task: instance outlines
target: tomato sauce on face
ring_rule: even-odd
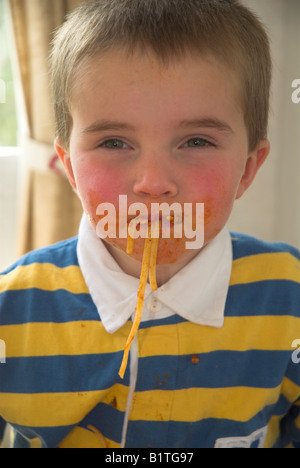
[[[204,203],[204,245],[214,238],[227,223],[235,199],[242,194],[254,177],[256,165],[256,152],[251,155],[253,165],[246,165],[249,159],[247,130],[244,121],[244,110],[240,102],[240,85],[238,76],[214,58],[189,55],[163,66],[151,53],[142,55],[137,52],[129,56],[120,48],[92,59],[82,71],[80,92],[72,91],[72,115],[73,123],[70,141],[69,161],[65,163],[69,177],[82,202],[83,207],[94,229],[105,215],[97,215],[99,205],[110,202],[115,208],[116,237],[104,239],[113,255],[118,256],[117,251],[126,252],[127,239],[118,237],[120,227],[118,206],[120,194],[128,196],[128,204],[143,203],[148,207],[154,202],[171,204],[177,202],[183,207],[185,203]],[[169,239],[159,238],[157,265],[185,265],[197,253],[186,248],[186,238],[173,238],[172,231]],[[144,246],[144,239],[138,238],[134,243],[133,258],[141,262]],[[193,217],[193,230],[197,227]]]

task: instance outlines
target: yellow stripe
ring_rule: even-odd
[[[79,267],[77,266],[58,267],[50,263],[34,263],[32,264],[18,267],[6,275],[0,276],[0,293],[8,289],[16,290],[19,289],[36,288],[53,291],[59,289],[65,289],[71,292],[78,293],[82,292],[87,293],[88,291]],[[278,253],[273,253],[259,254],[238,259],[233,262],[233,266],[230,284],[231,285],[256,281],[278,279],[283,279],[295,281],[300,283],[300,262],[295,257],[288,253],[282,252]]]
[[[279,253],[271,253],[259,254],[247,257],[243,257],[234,261],[231,276],[230,285],[255,282],[257,281],[281,279],[294,281],[300,283],[300,262],[295,257],[288,253],[283,252]]]
[[[69,425],[75,424],[82,420],[105,395],[105,391],[94,391],[96,392],[60,393],[26,394],[15,394],[5,393],[1,394],[0,403],[0,414],[12,424],[16,424],[35,427]]]
[[[76,424],[82,420],[99,402],[103,402],[109,405],[112,405],[121,411],[125,411],[128,393],[128,388],[122,385],[117,385],[109,389],[96,391],[82,392],[50,393],[28,394],[21,394],[1,393],[0,398],[0,413],[3,418],[13,424],[35,427],[51,427]]]
[[[219,350],[245,351],[250,349],[267,350],[287,350],[292,352],[291,344],[295,336],[300,336],[300,318],[280,316],[254,316],[252,317],[226,317],[223,328],[219,329],[210,327],[197,326],[189,322],[185,322],[177,325],[173,325],[157,327],[153,329],[143,329],[139,331],[139,344],[140,356],[190,354],[209,352]]]
[[[220,329],[195,325],[189,322],[184,322],[176,325],[161,326],[138,330],[139,352],[139,357],[169,355],[182,355],[206,353],[217,350],[244,351],[252,349],[265,350],[293,351],[292,344],[295,336],[300,336],[300,318],[280,316],[255,316],[251,317],[225,317],[224,327]],[[100,321],[81,321],[79,322],[57,323],[31,323],[19,325],[0,326],[0,337],[6,344],[6,357],[70,355],[104,353],[111,353],[123,350],[130,328],[130,322],[126,323],[120,330],[113,334],[107,333]]]
[[[270,448],[273,446],[280,434],[280,425],[282,418],[283,420],[284,415],[277,416],[272,416],[269,422],[268,427],[268,431],[265,443],[265,448]],[[298,400],[299,394],[299,388],[296,384],[286,377],[282,381],[281,391],[282,395],[292,404],[293,402],[297,407],[297,403],[294,403],[297,398]],[[295,424],[298,429],[300,429],[300,417],[295,419]]]
[[[280,386],[274,389],[264,389],[244,387],[216,388],[194,388],[171,391],[165,391],[161,390],[138,392],[135,395],[133,406],[130,415],[130,420],[153,420],[165,421],[169,420],[194,422],[202,419],[211,418],[235,420],[245,422],[251,418],[267,405],[275,403],[278,399],[280,391]]]
[[[120,448],[120,444],[117,443],[109,439],[105,438],[101,434],[91,430],[85,429],[81,427],[77,426],[66,438],[60,445],[59,443],[59,448]]]
[[[0,293],[1,293],[7,290],[14,290],[36,288],[49,291],[54,291],[60,289],[64,289],[74,294],[85,293],[89,293],[80,269],[78,266],[70,266],[61,268],[49,263],[36,263],[24,266],[20,266],[8,274],[0,276]]]
[[[292,381],[286,377],[284,377],[282,384],[282,391],[281,391],[284,396],[290,403],[294,403],[299,397],[299,386]]]
[[[0,327],[0,337],[6,344],[6,357],[31,356],[77,355],[82,354],[109,353],[123,350],[130,328],[130,323],[126,324],[122,329],[112,335],[106,332],[101,322],[95,321],[82,321],[78,322],[58,323],[28,323],[20,325],[10,325]]]
[[[195,388],[167,391],[159,390],[136,392],[130,414],[130,420],[163,421],[171,420],[192,422],[208,418],[226,419],[245,422],[251,418],[267,405],[274,404],[278,399],[280,391],[280,386],[273,389],[242,387],[216,388]],[[75,424],[82,420],[100,401],[112,405],[125,413],[128,393],[128,388],[118,384],[109,390],[77,393],[19,394],[1,394],[0,413],[12,423],[35,427],[49,427]]]

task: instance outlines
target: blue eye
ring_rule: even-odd
[[[183,146],[185,147],[194,148],[203,147],[212,146],[212,143],[200,137],[196,137],[188,140]]]
[[[109,149],[121,149],[128,148],[128,144],[127,146],[123,141],[116,139],[110,139],[101,144],[102,147]]]

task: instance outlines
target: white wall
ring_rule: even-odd
[[[0,272],[11,263],[15,260],[15,250],[17,227],[17,212],[19,197],[19,156],[0,156]]]
[[[292,84],[293,80],[300,79],[300,0],[243,0],[243,3],[257,13],[266,25],[270,35],[274,66],[274,76],[272,89],[271,110],[269,133],[271,144],[271,152],[252,185],[240,200],[236,202],[229,224],[232,230],[249,233],[269,241],[285,241],[300,247],[300,104],[293,104],[291,97],[293,91]]]

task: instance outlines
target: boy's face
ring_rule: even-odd
[[[95,58],[81,74],[73,90],[72,103],[73,124],[68,155],[56,141],[56,148],[64,163],[70,181],[80,197],[84,208],[95,228],[100,218],[96,215],[97,205],[107,202],[114,204],[118,215],[119,195],[127,195],[128,205],[142,201],[150,209],[151,203],[200,203],[204,203],[205,217],[205,244],[214,238],[227,222],[235,199],[239,198],[251,183],[257,170],[268,154],[269,146],[268,141],[262,141],[254,152],[248,154],[248,141],[240,95],[240,86],[238,77],[215,59],[187,55],[181,60],[171,62],[168,67],[161,64],[150,54],[128,56],[120,49]],[[186,238],[159,239],[158,264],[186,263],[198,252],[185,249]],[[126,239],[106,239],[111,252],[126,251]],[[140,238],[135,241],[133,258],[141,260],[145,240]]]

